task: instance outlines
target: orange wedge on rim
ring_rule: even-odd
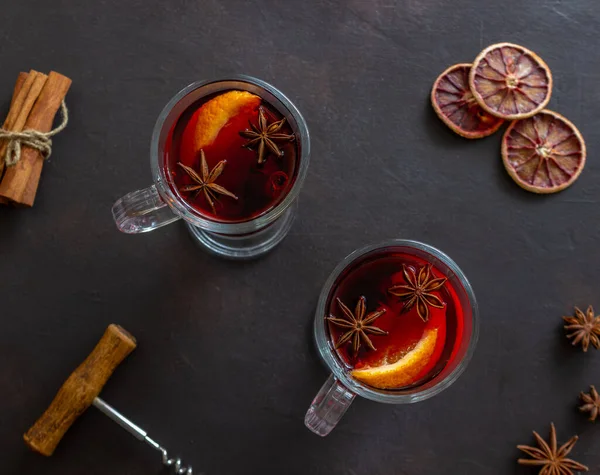
[[[414,382],[417,376],[429,362],[435,350],[438,332],[437,328],[425,331],[423,338],[419,341],[414,349],[410,351],[396,362],[376,367],[356,370],[352,371],[352,376],[357,380],[374,387],[382,389],[395,388],[406,386]]]
[[[221,130],[230,120],[239,114],[250,110],[257,107],[261,101],[260,97],[246,91],[233,90],[219,95],[202,105],[194,115],[196,120],[194,140],[195,150],[198,151],[213,143]]]

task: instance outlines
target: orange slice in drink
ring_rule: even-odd
[[[471,64],[462,63],[451,66],[438,77],[433,86],[431,94],[431,103],[438,117],[451,129],[456,133],[466,138],[473,139],[482,138],[492,134],[498,130],[504,121],[483,110],[476,101],[469,87],[468,81]]]
[[[430,329],[425,331],[423,337],[417,344],[415,348],[402,357],[396,362],[376,367],[354,370],[351,374],[356,380],[380,389],[399,388],[413,383],[415,379],[427,365],[435,352],[438,333],[438,329]]]
[[[198,151],[212,144],[223,127],[233,118],[239,114],[258,107],[261,101],[261,97],[245,91],[232,90],[217,96],[202,105],[195,113],[191,120],[196,122],[195,129],[194,142],[195,150]]]
[[[569,186],[578,178],[582,171],[586,160],[586,148],[584,140],[577,128],[562,115],[548,110],[544,110],[530,118],[514,121],[507,129],[503,137],[501,152],[504,165],[508,173],[519,186],[531,192],[543,194],[558,192]]]
[[[469,75],[469,85],[474,97],[482,108],[489,113],[501,118],[514,120],[530,117],[545,108],[550,99],[552,90],[552,76],[549,68],[541,58],[531,51],[519,45],[508,43],[498,43],[490,46],[482,51],[475,60]]]

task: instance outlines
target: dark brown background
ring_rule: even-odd
[[[139,347],[106,385],[103,397],[204,474],[393,475],[489,475],[536,473],[516,467],[517,443],[530,443],[532,428],[546,434],[551,420],[557,424],[561,441],[580,433],[574,456],[600,472],[600,430],[576,412],[577,394],[591,383],[600,384],[600,353],[573,350],[562,336],[561,317],[577,306],[600,305],[600,229],[598,224],[600,59],[598,55],[599,8],[596,1],[363,0],[287,1],[148,0],[142,1],[4,0],[0,41],[2,105],[5,112],[17,72],[31,68],[59,70],[75,80],[67,101],[72,113],[70,128],[57,138],[53,157],[44,170],[37,203],[32,210],[0,209],[0,474],[155,474],[161,469],[158,455],[93,409],[81,417],[49,460],[28,452],[20,437],[47,405],[63,380],[93,346],[109,322],[119,322],[139,339]],[[286,92],[306,117],[312,136],[312,162],[301,197],[300,215],[286,241],[269,256],[253,263],[224,263],[197,250],[180,222],[147,235],[129,236],[118,233],[110,215],[111,204],[124,193],[150,184],[148,152],[152,127],[161,108],[176,91],[194,80],[223,77],[234,72],[258,76]],[[304,412],[327,375],[312,347],[310,325],[320,288],[335,264],[358,246],[393,237],[411,238],[435,245],[455,259],[472,282],[481,308],[481,338],[471,366],[453,387],[423,404],[394,407],[357,400],[333,434],[322,440],[303,427]],[[552,68],[556,82],[550,106],[578,124],[590,149],[586,169],[574,187],[554,196],[535,196],[519,189],[504,172],[499,156],[500,134],[473,143],[455,136],[436,118],[427,101],[432,81],[451,63],[470,61],[484,46],[499,41],[516,41],[538,52]]]

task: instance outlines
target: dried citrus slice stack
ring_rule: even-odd
[[[371,386],[382,389],[397,388],[405,386],[414,381],[417,376],[429,362],[435,351],[438,329],[430,329],[425,332],[423,337],[411,351],[395,362],[375,367],[363,369],[353,370],[351,374],[356,379]]]
[[[582,135],[572,123],[560,114],[545,109],[551,97],[553,82],[551,71],[545,62],[533,52],[522,46],[510,43],[498,43],[485,48],[476,58],[472,65],[463,63],[452,66],[442,73],[435,81],[431,95],[431,102],[436,113],[446,125],[463,137],[478,138],[492,134],[499,128],[504,120],[512,120],[503,137],[501,153],[505,168],[514,181],[525,190],[541,194],[558,192],[570,186],[581,174],[586,160],[586,147]]]
[[[531,51],[519,45],[508,43],[500,43],[489,46],[478,55],[472,66],[469,77],[470,88],[476,100],[483,109],[489,113],[504,119],[518,119],[530,117],[545,108],[550,99],[552,90],[552,76],[549,68],[541,58]]]
[[[586,159],[586,147],[582,136],[576,127],[568,120],[560,114],[548,110],[544,110],[529,118],[512,122],[503,136],[501,153],[504,165],[507,171],[516,183],[526,190],[537,193],[551,193],[560,191],[572,184],[582,172]]]
[[[451,66],[440,75],[435,82],[431,94],[431,103],[438,117],[452,130],[463,137],[473,139],[485,137],[495,133],[504,121],[488,113],[480,107],[470,90],[468,81],[471,64],[467,63],[462,63]]]

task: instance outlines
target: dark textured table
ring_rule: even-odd
[[[58,70],[75,80],[67,101],[73,114],[68,129],[56,139],[53,157],[44,170],[36,206],[31,210],[0,209],[0,403],[0,474],[151,474],[160,472],[158,455],[92,408],[77,421],[51,459],[28,452],[20,437],[47,405],[64,379],[92,348],[109,322],[118,322],[138,337],[139,347],[107,383],[103,397],[204,474],[450,475],[536,473],[516,466],[517,443],[532,443],[531,429],[547,434],[551,420],[557,424],[561,442],[577,432],[581,438],[572,455],[600,472],[600,431],[576,411],[579,391],[600,382],[600,354],[573,349],[563,336],[560,319],[576,306],[600,305],[600,230],[598,219],[600,123],[597,112],[600,99],[599,10],[596,0],[483,2],[474,0],[222,1],[5,0],[0,38],[2,112],[6,109],[18,70]],[[287,240],[266,258],[247,263],[225,262],[198,251],[181,222],[146,235],[130,236],[119,233],[111,220],[111,204],[124,193],[150,184],[148,154],[151,131],[159,111],[174,93],[193,80],[226,76],[236,72],[260,77],[286,92],[304,114],[312,135],[312,162],[301,196],[300,214]],[[481,308],[481,337],[472,363],[455,385],[429,401],[409,406],[388,406],[357,399],[333,434],[322,440],[303,427],[304,412],[327,375],[313,348],[310,328],[318,295],[329,272],[348,252],[371,242],[394,237],[418,239],[444,250],[463,268],[474,288]],[[501,134],[471,142],[454,135],[436,118],[428,102],[431,83],[451,63],[471,61],[484,46],[499,41],[515,41],[539,52],[554,72],[555,87],[550,106],[579,125],[589,148],[587,167],[575,185],[558,195],[537,196],[518,189],[505,172],[499,156]]]

